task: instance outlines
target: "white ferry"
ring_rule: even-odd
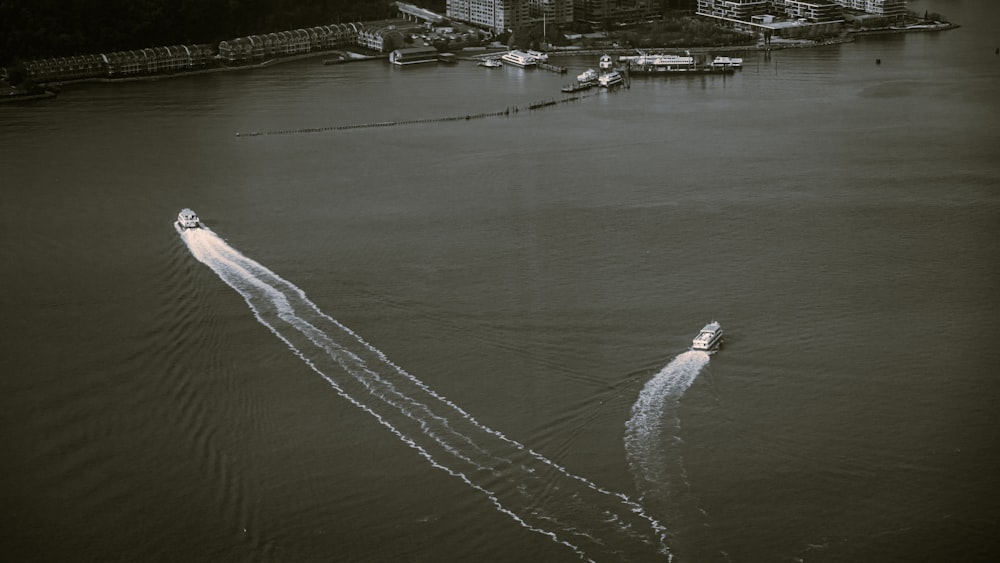
[[[528,50],[527,55],[532,57],[538,62],[548,62],[549,56],[545,53],[540,51],[534,50]]]
[[[716,56],[711,64],[712,67],[719,68],[742,68],[743,58]]]
[[[537,60],[528,54],[517,50],[512,50],[502,55],[501,58],[503,62],[509,63],[522,68],[531,67],[537,65]]]
[[[694,56],[682,56],[670,54],[644,54],[629,56],[620,56],[618,61],[629,64],[630,68],[636,71],[656,73],[657,72],[682,72],[694,70],[697,66]]]
[[[601,75],[598,80],[600,87],[608,88],[623,84],[624,80],[623,76],[617,71],[611,71]]]
[[[716,321],[712,321],[704,326],[696,337],[692,340],[692,350],[714,353],[721,346],[723,339],[723,330],[720,324]]]
[[[202,226],[196,213],[192,210],[188,208],[183,208],[178,215],[177,225],[182,229],[198,228]]]

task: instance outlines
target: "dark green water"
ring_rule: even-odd
[[[401,69],[377,63],[324,67],[317,58],[260,70],[135,83],[74,85],[51,102],[0,108],[0,261],[5,369],[0,377],[0,551],[11,561],[490,561],[661,560],[682,562],[996,560],[999,506],[996,490],[998,280],[1000,64],[991,2],[911,2],[912,9],[945,12],[963,27],[944,33],[876,37],[824,48],[745,54],[745,68],[735,76],[634,81],[631,88],[512,117],[293,135],[236,136],[237,132],[285,130],[484,113],[560,97],[563,75],[460,64]],[[727,346],[709,360],[683,354],[700,327],[714,318],[727,329]],[[193,207],[217,236],[180,237],[171,224],[181,207]],[[583,57],[562,60],[574,74],[597,62]],[[652,425],[626,428],[638,408]],[[298,316],[278,316],[282,299],[293,302]]]

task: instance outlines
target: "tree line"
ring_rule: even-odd
[[[182,44],[216,43],[236,37],[331,24],[377,20],[395,17],[398,11],[390,0],[0,0],[0,66],[14,60],[76,55]],[[443,14],[446,0],[428,0],[418,4]]]

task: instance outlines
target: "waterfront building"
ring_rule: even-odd
[[[844,23],[842,7],[831,0],[698,0],[697,14],[714,19],[722,24],[744,32],[762,34],[768,37],[799,38],[808,38],[813,39],[838,35],[841,31]]]
[[[215,64],[238,65],[258,62],[268,59],[326,50],[359,43],[359,36],[364,28],[360,23],[332,25],[247,36],[219,42],[217,50],[211,45],[179,45],[67,57],[61,57],[30,61],[23,64],[27,77],[37,83],[41,83],[94,78],[121,78],[182,72],[200,69]],[[371,31],[366,46],[373,44],[380,51],[384,36],[376,29]]]
[[[440,58],[437,49],[433,47],[412,47],[410,48],[401,48],[393,50],[389,56],[389,61],[394,64],[402,66],[424,63],[435,62]]]
[[[846,9],[847,9],[892,19],[900,19],[904,18],[907,12],[906,5],[906,0],[833,0]]]

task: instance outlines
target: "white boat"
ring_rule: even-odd
[[[723,330],[720,324],[716,321],[712,321],[704,326],[696,337],[692,340],[692,350],[714,353],[721,345],[723,340]]]
[[[196,213],[192,210],[188,208],[183,208],[178,215],[177,225],[182,229],[198,228],[202,226]]]
[[[516,50],[512,50],[502,55],[501,58],[503,62],[509,63],[522,68],[531,67],[537,65],[537,60],[526,53]]]
[[[577,81],[582,84],[596,84],[598,80],[599,76],[597,72],[593,69],[588,68],[588,69],[581,73],[577,77]]]
[[[624,79],[620,72],[613,70],[604,74],[599,77],[598,82],[601,87],[608,88],[619,85],[624,83]]]
[[[718,68],[741,68],[743,62],[742,58],[735,58],[720,56],[716,56],[711,64],[711,66]]]
[[[479,62],[479,66],[490,68],[498,68],[503,66],[503,64],[499,58],[486,58]]]
[[[618,57],[620,62],[627,63],[632,70],[639,72],[646,72],[650,73],[663,72],[680,72],[694,70],[697,66],[694,56],[684,56],[669,54],[648,54],[644,53],[639,55]]]
[[[549,57],[546,53],[540,51],[534,50],[528,50],[527,55],[532,57],[538,62],[547,62]]]
[[[599,62],[599,68],[603,71],[611,70],[613,67],[613,60],[609,55],[605,54],[600,57]]]

